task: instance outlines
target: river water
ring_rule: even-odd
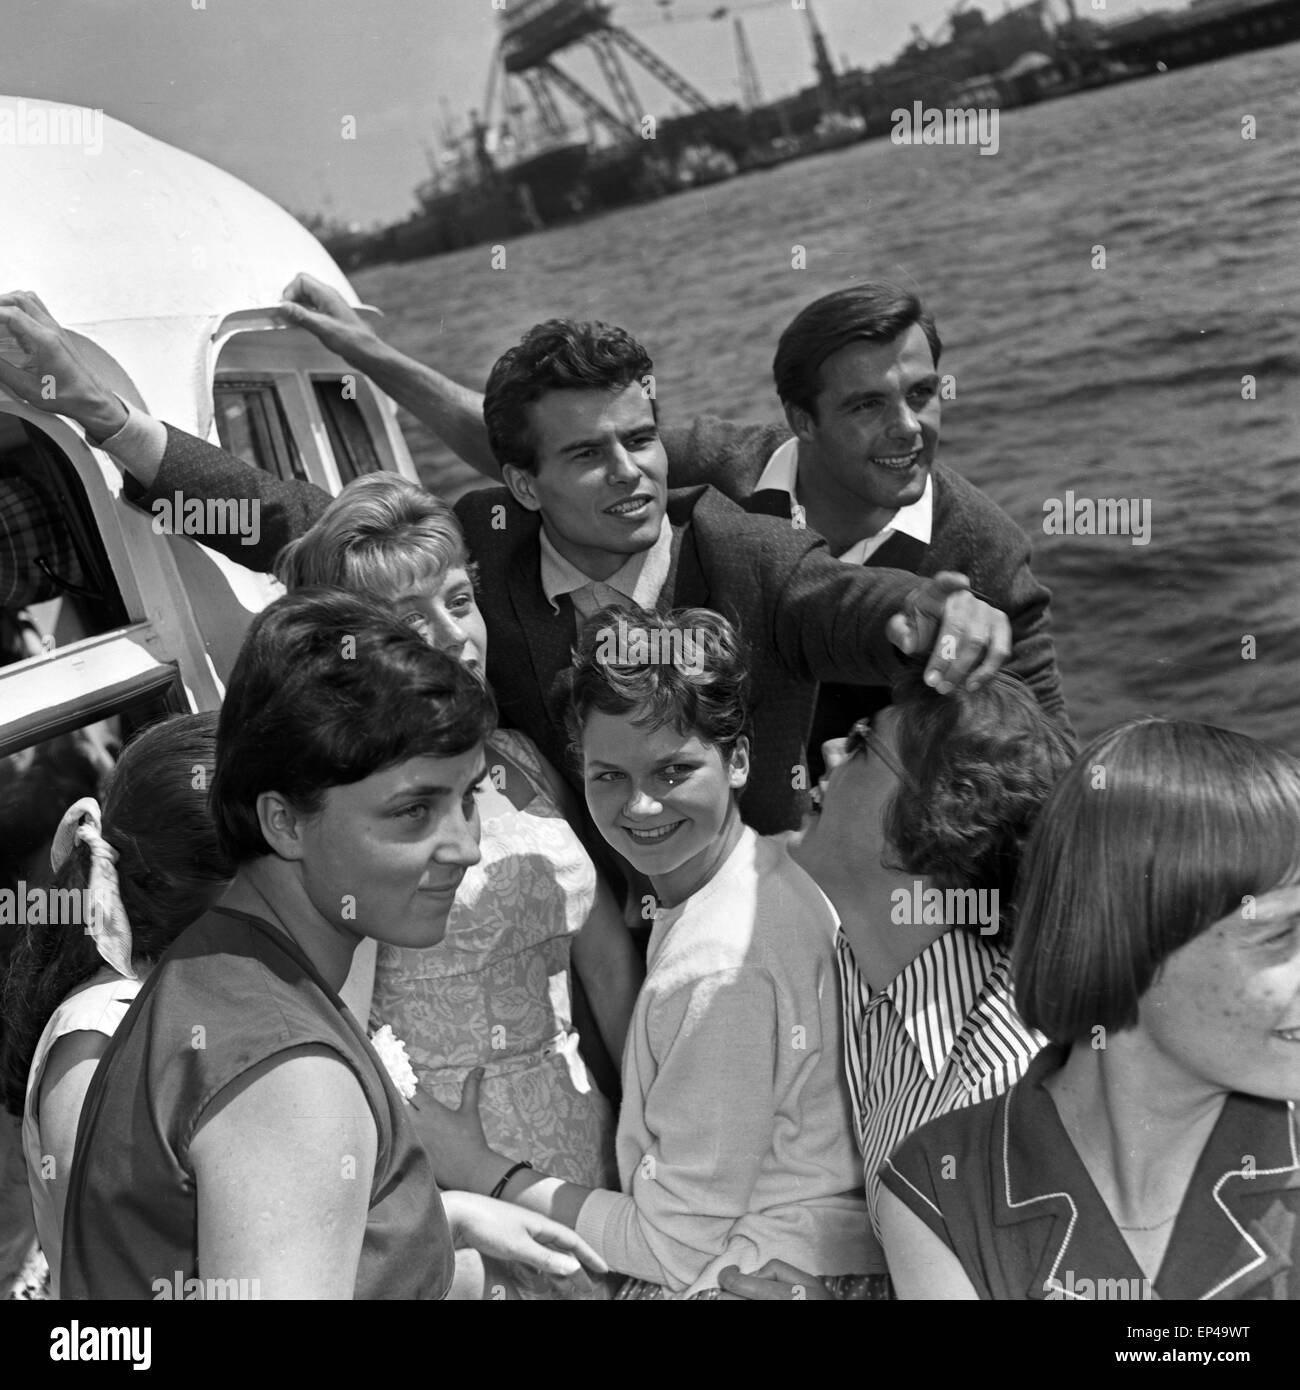
[[[937,317],[957,395],[945,405],[940,459],[985,490],[1031,535],[1036,573],[1051,587],[1058,655],[1071,712],[1083,736],[1138,711],[1218,722],[1300,752],[1300,546],[1300,400],[1296,314],[1300,288],[1300,45],[1290,45],[1001,114],[996,155],[972,147],[899,146],[882,139],[508,243],[505,268],[493,269],[491,247],[359,274],[358,291],[389,314],[385,335],[405,350],[479,387],[495,357],[532,323],[551,316],[601,318],[630,328],[654,356],[662,417],[677,422],[705,412],[748,421],[778,416],[769,367],[778,332],[806,301],[851,281],[887,277],[916,287]],[[1149,509],[1150,537],[1044,533],[1045,508],[1083,498],[1127,498]],[[473,476],[418,424],[407,431],[427,483],[455,496]],[[806,269],[793,269],[793,247],[805,247]],[[1243,139],[1244,117],[1254,117],[1255,139]]]

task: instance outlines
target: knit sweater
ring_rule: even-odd
[[[872,1253],[840,1047],[842,1032],[833,944],[834,920],[819,890],[778,844],[748,830],[709,883],[677,907],[658,912],[649,944],[647,977],[634,1010],[625,1053],[617,1150],[622,1193],[596,1192],[582,1206],[576,1229],[614,1269],[662,1284],[679,1296],[716,1286],[718,1271],[733,1263],[748,1273],[775,1257],[819,1275],[865,1272]]]
[[[1042,708],[1068,731],[1069,725],[1050,630],[1050,591],[1037,580],[1030,568],[1031,551],[1027,536],[998,505],[963,477],[937,463],[932,468],[933,510],[931,538],[928,545],[905,536],[893,535],[866,562],[869,567],[895,567],[929,578],[941,571],[962,572],[992,605],[1003,610],[1011,622],[1013,649],[1005,668],[1028,684]],[[669,484],[675,488],[708,484],[753,512],[790,517],[788,498],[769,491],[755,492],[756,485],[773,452],[793,435],[784,424],[739,424],[704,415],[687,425],[662,427],[661,434],[669,462]]]

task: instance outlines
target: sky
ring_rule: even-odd
[[[5,0],[0,59],[0,93],[94,107],[227,169],[297,213],[315,212],[362,223],[398,220],[414,208],[413,189],[428,173],[428,149],[437,143],[448,112],[462,130],[466,111],[483,105],[501,8],[522,0]],[[739,16],[745,26],[765,100],[788,94],[814,80],[806,16],[787,0],[614,0],[612,15],[714,101],[736,101],[740,92],[732,22]],[[916,23],[927,36],[942,28],[954,0],[810,0],[835,62],[870,68],[895,56]],[[1182,8],[1179,0],[1075,0],[1080,12],[1102,20],[1128,18],[1142,9]],[[651,112],[663,116],[677,108],[674,100],[655,80],[633,69],[636,91]],[[586,52],[561,56],[560,65],[595,86],[596,63]],[[974,0],[991,17],[1002,12],[1006,0]]]

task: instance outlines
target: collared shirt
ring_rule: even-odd
[[[888,525],[873,535],[859,539],[838,557],[844,563],[862,565],[895,532],[902,532],[926,544],[930,543],[933,517],[933,477],[927,476],[924,492],[919,500],[897,509]],[[790,497],[792,508],[797,505],[796,492],[798,453],[798,440],[792,437],[774,451],[755,486],[755,491],[769,489],[784,492]]]
[[[539,532],[541,558],[540,573],[543,590],[554,612],[559,613],[558,597],[570,594],[577,615],[578,625],[605,606],[628,600],[646,610],[655,608],[668,575],[671,560],[672,528],[665,514],[658,537],[651,547],[632,556],[613,574],[603,581],[595,581],[560,554],[548,537],[544,527]]]
[[[878,1236],[879,1168],[896,1146],[924,1123],[947,1112],[1001,1095],[1021,1077],[1046,1040],[1021,1021],[1012,1001],[1008,953],[977,933],[959,927],[944,933],[913,959],[886,988],[873,995],[861,974],[841,928],[836,939],[845,1027],[845,1059],[853,1102],[856,1135],[861,1152],[870,1218]]]
[[[1049,1087],[1069,1054],[1065,1047],[1046,1046],[1017,1085],[1000,1098],[943,1117],[903,1142],[882,1170],[882,1184],[954,1252],[980,1298],[992,1300],[1297,1300],[1300,1296],[1300,1129],[1295,1104],[1229,1093],[1190,1175],[1155,1280],[1146,1277],[1064,1126]]]

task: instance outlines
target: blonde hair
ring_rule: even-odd
[[[308,587],[333,588],[386,599],[398,589],[416,586],[452,568],[466,568],[474,577],[463,532],[451,506],[414,483],[389,471],[363,475],[349,483],[306,532],[287,545],[278,557],[274,571],[289,592]]]

